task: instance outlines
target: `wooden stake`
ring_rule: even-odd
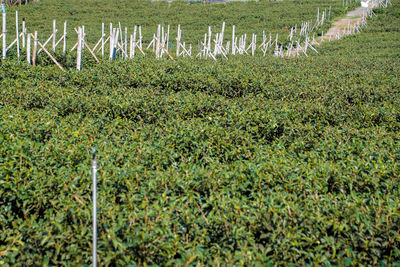
[[[77,54],[77,61],[76,66],[77,70],[81,70],[81,59],[82,43],[82,27],[79,27],[78,30],[78,37]]]
[[[55,59],[45,48],[39,41],[37,42],[39,45],[43,50],[52,60],[61,70],[65,70],[63,68]]]
[[[127,27],[125,27],[125,38],[124,47],[124,51],[126,56],[125,59],[128,58],[127,53],[128,52],[127,49],[127,41],[128,43],[127,38]]]
[[[46,41],[43,45],[44,46],[46,46],[52,39],[52,34]],[[37,54],[41,54],[40,53],[42,50],[43,49],[39,49],[37,53]]]
[[[119,43],[118,44],[119,28],[114,28],[113,33],[113,43],[112,56],[112,60],[115,60],[117,51],[117,47]]]
[[[331,6],[329,8],[328,19],[330,22],[331,12]]]
[[[57,33],[56,24],[56,20],[53,20],[53,29],[52,42],[52,46],[53,52],[55,52],[56,46],[56,31]]]
[[[31,64],[31,35],[30,33],[27,37],[27,44],[26,48],[27,60],[28,63]]]
[[[143,50],[141,49],[143,49],[142,44],[142,37],[141,26],[139,26],[139,39],[140,51],[144,54]]]
[[[20,49],[19,36],[18,21],[18,11],[16,11],[16,38],[17,52],[17,56],[19,60],[20,54]]]
[[[166,45],[166,49],[168,52],[169,48],[169,36],[170,30],[170,26],[169,24],[167,30]]]
[[[144,57],[145,55],[145,54],[143,50],[142,51],[142,46],[137,46],[137,47],[139,50],[143,55]],[[140,29],[140,28],[139,27],[139,29]],[[141,39],[140,38],[140,40],[141,40]]]
[[[128,56],[126,52],[125,53],[124,49],[121,44],[117,42],[118,46],[122,52],[125,57],[127,58]]]
[[[96,62],[100,64],[100,62],[91,48],[90,48],[85,40],[83,40],[84,44],[89,51],[92,55],[96,61]]]
[[[109,50],[109,57],[112,61],[113,48],[114,36],[113,37],[114,31],[114,29],[112,27],[112,23],[110,23],[110,31],[109,38],[110,36],[109,48],[110,52]]]
[[[235,41],[235,25],[233,25],[232,28],[232,46],[231,51],[232,49],[232,53],[234,56],[236,52],[235,47],[236,46]]]
[[[223,47],[224,31],[225,29],[225,20],[222,25],[222,30],[219,36],[219,42],[218,46],[221,47]]]
[[[82,46],[81,52],[83,55],[84,51],[84,46],[85,48],[84,44],[83,39],[84,41],[86,36],[85,31],[85,27],[86,26],[82,25],[82,32],[81,36],[82,40],[81,42]]]
[[[63,42],[63,54],[67,53],[66,52],[66,46],[67,30],[67,21],[65,21],[64,23],[64,27]]]
[[[38,39],[38,34],[36,30],[35,33],[33,37],[34,37],[34,44],[33,48],[32,61],[32,65],[35,66],[36,64],[37,49]]]
[[[22,34],[21,32],[22,36],[22,47],[25,48],[26,44],[26,26],[25,19],[23,19],[22,22]]]
[[[156,48],[156,58],[160,58],[160,38],[161,30],[161,26],[159,23],[157,30]]]
[[[102,23],[102,30],[101,45],[101,53],[103,59],[104,56],[104,35],[105,37],[104,28],[104,23]]]
[[[176,38],[177,43],[176,54],[177,58],[179,56],[180,46],[180,23],[178,26],[177,40]]]
[[[129,54],[129,58],[132,59],[133,55],[133,50],[132,52],[133,46],[133,35],[130,35],[130,47]]]
[[[137,26],[138,25],[135,25],[134,30],[133,38],[132,51],[132,59],[135,55],[135,48],[137,44],[136,42]]]

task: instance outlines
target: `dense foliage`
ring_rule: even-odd
[[[393,8],[376,11],[377,15],[362,33],[320,46],[320,56],[293,59],[238,57],[219,62],[180,60],[175,62],[148,58],[121,62],[103,62],[78,72],[71,68],[63,73],[43,60],[35,69],[18,61],[3,61],[0,70],[0,265],[63,265],[91,263],[91,185],[89,148],[94,145],[99,152],[99,262],[104,265],[149,264],[184,265],[218,265],[305,264],[364,265],[395,264],[400,262],[400,101],[400,34],[400,3],[393,1]]]

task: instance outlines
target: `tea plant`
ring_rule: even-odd
[[[62,73],[42,56],[34,69],[22,62],[6,60],[0,66],[0,265],[68,265],[91,264],[91,205],[90,148],[95,145],[99,153],[98,218],[99,230],[98,245],[99,263],[106,265],[286,265],[397,265],[400,261],[400,186],[400,128],[399,79],[400,67],[399,2],[393,2],[393,8],[374,11],[380,15],[370,20],[368,28],[359,34],[321,45],[319,56],[305,58],[243,57],[218,62],[140,58],[130,61],[88,63],[90,67],[78,72],[71,68]],[[63,63],[74,65],[69,54]]]

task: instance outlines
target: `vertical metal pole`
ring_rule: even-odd
[[[93,249],[92,253],[93,257],[93,267],[97,267],[97,166],[96,149],[92,147],[92,178],[93,182],[92,189],[93,213],[92,211],[93,231],[93,243],[92,245]]]
[[[3,40],[2,45],[3,49],[2,54],[2,58],[5,59],[6,57],[7,48],[6,43],[6,31],[7,33],[6,26],[6,12],[4,4],[1,4],[2,14],[2,36]]]

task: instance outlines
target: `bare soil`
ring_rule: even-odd
[[[357,24],[361,24],[363,13],[367,14],[368,8],[364,7],[359,7],[354,10],[348,12],[345,17],[339,18],[334,21],[333,26],[328,31],[328,32],[323,35],[324,36],[317,39],[322,40],[334,40],[338,39],[338,35],[343,35],[343,29],[349,26],[353,27]]]

